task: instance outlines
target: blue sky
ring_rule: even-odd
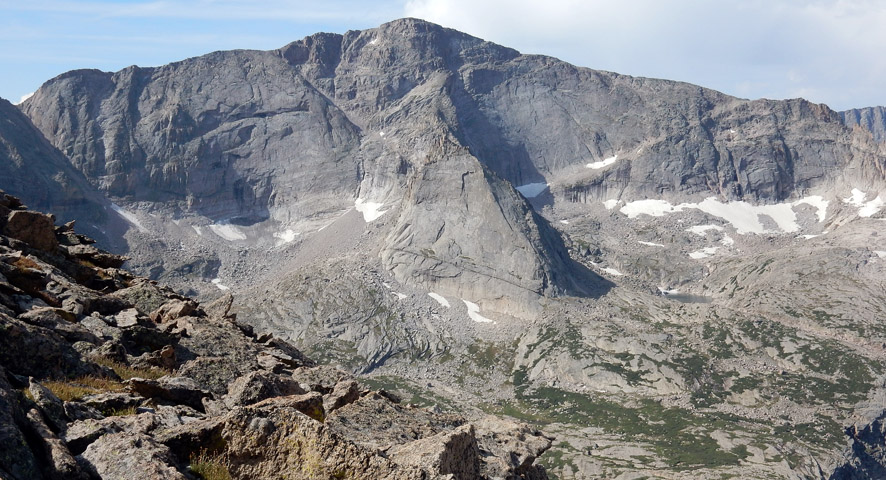
[[[577,65],[629,74],[687,81],[745,98],[804,98],[840,109],[886,104],[886,57],[881,53],[886,40],[886,2],[879,0],[743,0],[730,3],[712,0],[407,0],[362,1],[348,0],[306,1],[204,0],[184,1],[142,0],[13,0],[0,0],[0,96],[15,102],[47,80],[71,69],[88,68],[115,71],[130,65],[155,66],[214,51],[238,48],[273,49],[318,31],[341,32],[372,27],[402,16],[415,16],[529,53],[549,54]]]

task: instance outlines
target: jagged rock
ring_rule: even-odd
[[[39,463],[32,452],[19,426],[25,416],[21,410],[17,396],[6,378],[5,364],[0,364],[0,445],[4,446],[0,450],[0,474],[14,480],[28,480],[40,477]],[[4,200],[0,194],[0,201]]]
[[[18,316],[18,318],[30,324],[46,328],[52,330],[69,342],[74,343],[79,341],[83,341],[94,344],[100,342],[99,338],[94,335],[89,329],[75,322],[77,317],[72,313],[63,309],[51,307],[36,307]]]
[[[223,401],[228,408],[253,404],[265,399],[279,396],[300,395],[306,393],[294,379],[285,377],[271,373],[252,372],[231,382],[228,387],[228,393],[223,397]]]
[[[121,311],[112,316],[115,325],[120,328],[125,328],[134,326],[139,324],[139,314],[138,310],[134,308],[130,308]]]
[[[9,215],[5,226],[3,232],[7,235],[25,242],[35,248],[49,252],[55,251],[59,245],[54,232],[54,225],[55,219],[53,216],[31,211],[12,211]]]
[[[553,440],[536,429],[527,425],[491,416],[487,416],[474,423],[476,434],[480,447],[485,453],[483,460],[483,473],[492,478],[523,478],[527,479],[546,478],[543,468],[534,463],[539,456],[550,448]]]
[[[338,409],[357,400],[360,396],[360,388],[358,384],[355,380],[344,380],[336,384],[332,392],[325,396],[323,402],[324,410],[328,413]]]
[[[176,404],[182,404],[203,412],[202,399],[212,395],[208,392],[201,389],[193,379],[186,377],[167,377],[156,380],[133,378],[127,381],[128,388],[133,392],[144,397],[167,401]]]
[[[79,402],[87,407],[95,409],[101,412],[109,412],[118,411],[138,406],[144,403],[144,398],[139,396],[135,396],[129,393],[123,392],[106,392],[86,396]]]
[[[311,367],[317,364],[308,358],[300,351],[289,343],[279,338],[271,338],[264,342],[263,344],[271,348],[264,351],[273,356],[288,366],[294,368],[305,366]]]
[[[397,404],[374,392],[327,414],[326,424],[330,429],[355,443],[374,450],[383,450],[395,445],[406,443],[422,438],[433,436],[441,432],[456,428],[466,423],[463,418],[442,414],[435,414],[423,409],[409,407]]]
[[[337,384],[350,377],[347,373],[335,367],[327,365],[320,365],[315,367],[298,367],[292,374],[292,378],[298,382],[305,390],[312,391],[316,391],[324,395],[331,393]]]
[[[54,432],[64,432],[64,431],[69,420],[65,412],[64,403],[50,390],[31,378],[29,380],[29,391],[40,411],[51,426]]]
[[[302,413],[315,420],[322,422],[326,416],[324,409],[323,399],[322,395],[317,392],[307,392],[309,393],[270,398],[254,404],[255,408],[281,407],[292,408]]]
[[[166,323],[195,313],[197,309],[197,305],[194,301],[173,299],[165,303],[155,310],[150,313],[150,319],[156,323]]]
[[[108,253],[98,249],[94,246],[81,244],[78,243],[64,248],[68,255],[78,259],[87,261],[101,268],[120,268],[128,259],[128,257]]]
[[[125,348],[123,346],[120,342],[114,340],[110,340],[103,343],[89,352],[89,357],[94,358],[100,358],[118,362],[122,364],[127,364],[128,362]]]
[[[434,475],[451,475],[454,480],[464,480],[480,478],[480,470],[479,449],[472,425],[464,425],[451,431],[444,432],[431,436],[393,447],[389,452],[389,458],[398,464],[416,466],[430,471]]]
[[[175,468],[174,459],[168,448],[145,434],[120,432],[103,435],[88,446],[81,456],[93,471],[102,478],[126,478],[136,480],[157,480],[161,479],[178,480],[186,480],[185,476]]]
[[[68,342],[51,330],[25,323],[0,313],[0,364],[8,369],[21,375],[33,376],[37,378],[52,377],[65,378],[99,373],[96,367],[83,362],[81,356]]]
[[[166,345],[162,349],[147,353],[145,353],[132,361],[132,365],[137,368],[145,368],[158,367],[170,371],[174,369],[177,365],[177,361],[176,357],[175,348],[170,345]]]
[[[260,408],[256,406],[234,410],[226,419],[221,434],[226,443],[225,451],[235,476],[245,478],[286,478],[301,479],[346,477],[357,479],[423,479],[422,471],[418,468],[398,465],[372,452],[351,443],[346,439],[333,434],[321,423],[292,408]]]
[[[90,477],[81,470],[80,466],[68,449],[67,445],[55,435],[45,423],[40,413],[35,409],[31,409],[27,415],[31,429],[42,444],[45,455],[44,463],[44,470],[49,478],[72,479],[81,479],[85,480]]]
[[[130,287],[116,291],[112,295],[123,299],[132,304],[142,315],[147,315],[159,309],[168,299],[168,294],[152,282],[145,279],[136,279]]]
[[[66,417],[72,421],[103,418],[103,416],[99,410],[90,406],[77,402],[64,402],[64,410]]]
[[[230,311],[234,300],[233,295],[229,292],[226,293],[208,305],[204,307],[204,309],[208,315],[219,318],[229,318]]]

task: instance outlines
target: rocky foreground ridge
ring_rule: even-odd
[[[205,307],[164,287],[120,269],[126,258],[95,249],[91,239],[73,232],[73,225],[54,226],[54,217],[25,209],[17,198],[0,192],[0,446],[0,480],[19,480],[43,478],[390,478],[395,479],[548,478],[543,469],[532,462],[551,445],[551,440],[527,426],[491,417],[474,420],[406,405],[389,392],[367,390],[345,372],[316,364],[289,344],[269,335],[258,335],[230,314],[231,295]]]

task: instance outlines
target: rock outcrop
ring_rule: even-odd
[[[210,469],[223,470],[234,478],[384,478],[407,479],[446,478],[546,478],[542,467],[515,464],[503,471],[510,460],[483,453],[498,450],[480,432],[489,422],[474,425],[466,419],[402,404],[392,395],[367,389],[343,371],[317,365],[288,343],[267,335],[249,336],[225,314],[227,308],[211,306],[204,310],[198,303],[119,268],[120,258],[96,249],[94,258],[77,247],[90,242],[66,227],[41,224],[47,217],[24,209],[16,199],[0,192],[0,202],[6,209],[0,231],[0,440],[0,476],[12,480],[44,478],[195,478]],[[529,429],[512,439],[536,456],[551,446],[548,438]],[[17,216],[38,219],[23,231],[12,218]],[[496,437],[513,434],[503,426]]]

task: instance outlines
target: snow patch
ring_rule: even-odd
[[[642,241],[638,241],[639,244],[648,246],[657,247],[665,247],[665,245],[657,243]]]
[[[658,217],[663,216],[670,213],[682,211],[685,204],[675,207],[668,202],[663,200],[649,199],[626,203],[619,211],[631,218],[635,218],[642,214]],[[614,203],[612,207],[606,206],[610,209],[615,207]]]
[[[147,233],[148,231],[144,226],[134,214],[125,210],[118,205],[112,202],[111,208],[126,221],[138,229],[140,232]]]
[[[695,259],[701,259],[709,257],[715,254],[719,247],[708,247],[698,251],[689,253],[689,257]]]
[[[884,200],[878,195],[875,199],[865,202],[867,195],[866,193],[857,188],[853,188],[850,197],[844,198],[841,200],[845,203],[859,208],[858,215],[865,218],[870,217],[879,212],[884,205]]]
[[[234,225],[226,224],[212,224],[208,226],[212,232],[228,241],[246,240],[247,236]]]
[[[277,246],[291,242],[300,234],[290,229],[288,229],[282,232],[273,233],[273,237],[278,239]]]
[[[211,283],[215,285],[219,290],[225,291],[230,290],[230,287],[226,286],[221,283],[221,279],[217,278],[211,280]]]
[[[398,300],[402,300],[408,297],[408,295],[398,292],[394,291],[393,294],[397,296]]]
[[[376,45],[378,42],[378,38],[374,38],[367,43],[370,45]]]
[[[568,225],[569,223],[569,221],[567,220],[560,220],[559,222],[562,224]]]
[[[363,215],[365,222],[369,223],[379,218],[389,210],[379,210],[385,204],[374,202],[366,202],[359,198],[355,200],[355,209]]]
[[[194,230],[198,235],[198,236],[202,236],[203,235],[201,227],[192,225],[192,227]]]
[[[875,199],[868,202],[862,207],[859,209],[858,214],[861,217],[870,217],[877,213],[881,210],[884,205],[883,199],[879,195]]]
[[[802,204],[810,205],[816,208],[819,222],[824,222],[826,218],[827,209],[830,203],[821,196],[809,196],[797,201],[793,203],[794,206]]]
[[[660,287],[658,287],[659,292],[663,295],[669,295],[680,294],[679,290],[673,289],[674,290],[670,290]]]
[[[808,240],[809,239],[815,238],[819,236],[820,235],[812,234],[805,234],[807,235],[802,235],[801,237]]]
[[[534,198],[541,194],[545,190],[550,186],[546,183],[542,182],[540,183],[532,183],[519,186],[515,187],[525,198]]]
[[[877,255],[880,258],[886,258],[886,251],[885,251],[876,250],[872,252]]]
[[[603,268],[601,269],[602,271],[614,276],[623,276],[623,274],[617,270],[616,269],[607,267],[608,268]]]
[[[379,134],[382,138],[383,137],[385,136],[385,132],[384,131],[380,131]]]
[[[614,209],[616,205],[617,206],[620,201],[616,199],[611,199],[603,202],[604,207],[608,210]]]
[[[610,165],[614,164],[617,160],[618,155],[613,156],[598,162],[588,163],[585,168],[596,169],[601,169]]]
[[[492,323],[492,320],[480,315],[480,309],[478,305],[474,303],[467,300],[462,299],[468,311],[468,315],[473,321],[483,323]]]
[[[436,301],[442,306],[448,308],[450,308],[450,304],[446,298],[436,293],[432,292],[427,294],[429,296]]]
[[[705,236],[707,231],[712,230],[721,232],[725,229],[723,227],[716,225],[700,225],[694,226],[685,230],[700,236]]]
[[[728,235],[724,235],[720,243],[725,246],[733,246],[735,242],[733,238]]]
[[[843,198],[843,202],[857,207],[861,207],[864,205],[864,201],[866,197],[866,193],[857,188],[853,188],[851,192],[851,197]]]
[[[755,233],[796,232],[800,228],[796,221],[796,213],[793,208],[801,204],[809,204],[818,209],[817,214],[819,221],[823,221],[826,216],[828,202],[819,196],[811,196],[794,202],[770,205],[755,205],[742,201],[723,203],[712,196],[699,203],[684,203],[677,205],[673,205],[666,201],[655,199],[646,199],[628,203],[619,210],[631,219],[643,214],[654,216],[663,216],[670,213],[681,212],[686,209],[696,209],[711,215],[725,220],[734,226],[739,234]],[[772,231],[765,228],[760,220],[761,215],[769,217],[777,225],[778,230]]]

